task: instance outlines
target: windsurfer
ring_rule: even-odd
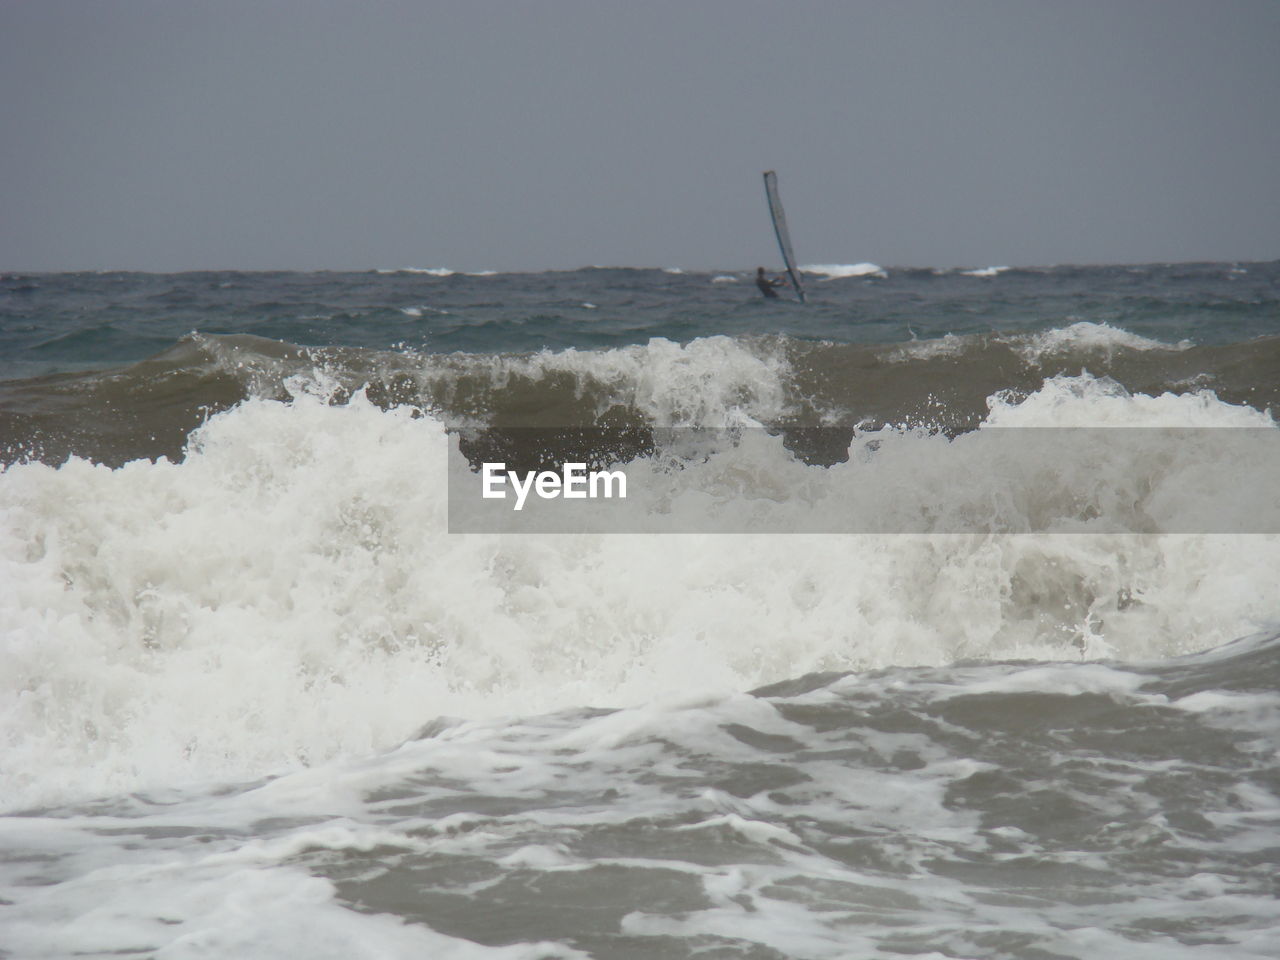
[[[765,274],[764,267],[758,267],[756,275],[755,282],[762,295],[767,298],[777,298],[778,295],[774,288],[783,285],[786,281],[784,277],[769,278]]]

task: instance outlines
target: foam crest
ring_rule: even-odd
[[[746,342],[723,336],[712,336],[682,344],[658,337],[645,344],[598,351],[570,349],[525,355],[467,355],[459,369],[457,357],[433,358],[420,375],[437,395],[448,396],[460,377],[484,379],[489,390],[507,390],[518,380],[550,382],[569,377],[579,398],[590,390],[596,400],[597,416],[615,404],[631,407],[652,422],[667,426],[717,426],[743,422],[743,416],[760,421],[774,420],[787,412],[787,382],[790,369],[781,347]]]
[[[1133,394],[1110,378],[1097,378],[1086,373],[1079,376],[1061,376],[1046,380],[1041,389],[1025,398],[1003,393],[988,399],[989,414],[984,423],[984,427],[1053,427],[1076,428],[1101,427],[1153,428],[1272,428],[1276,423],[1269,411],[1259,411],[1249,406],[1224,403],[1210,390],[1179,394],[1167,393],[1157,396]]]
[[[1107,354],[1119,349],[1138,351],[1179,351],[1192,348],[1192,343],[1185,340],[1173,345],[1141,336],[1108,324],[1085,321],[1076,321],[1065,327],[1051,329],[1041,333],[1028,335],[1019,339],[1015,349],[1028,361],[1032,362],[1068,351],[1090,351]]]

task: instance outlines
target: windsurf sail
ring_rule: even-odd
[[[774,171],[766,171],[763,175],[769,207],[775,233],[786,268],[800,302],[805,302],[805,295],[796,264],[784,212],[778,191],[777,176]]]

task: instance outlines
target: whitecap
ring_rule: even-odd
[[[828,279],[837,279],[855,277],[872,277],[885,279],[889,276],[884,269],[876,264],[867,262],[852,264],[825,264],[805,265],[800,268],[801,272],[823,276]]]

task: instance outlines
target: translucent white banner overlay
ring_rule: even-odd
[[[512,429],[451,438],[449,481],[449,528],[451,533],[1001,533],[1280,533],[1280,428],[986,428],[957,436],[893,430],[858,435],[846,429],[806,428],[784,433],[755,428],[712,430],[626,428]]]

